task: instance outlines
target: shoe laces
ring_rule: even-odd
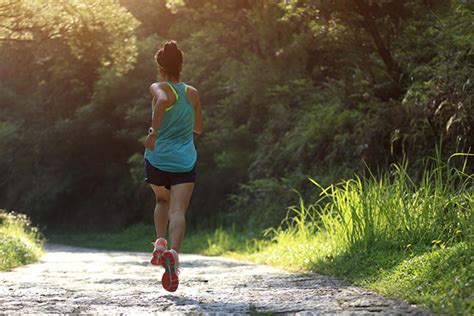
[[[152,242],[153,247],[154,245],[154,250],[161,250],[166,251],[167,247],[167,243],[166,239],[162,238],[158,238],[155,242]]]

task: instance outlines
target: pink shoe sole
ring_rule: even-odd
[[[162,256],[164,263],[165,271],[162,277],[162,285],[164,289],[170,292],[175,292],[177,289],[179,284],[179,280],[177,272],[174,266],[175,266],[175,258],[172,253],[173,252],[167,251]]]

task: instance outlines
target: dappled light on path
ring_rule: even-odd
[[[181,313],[200,312],[248,313],[252,311],[292,312],[310,311],[324,313],[407,313],[424,314],[425,312],[398,301],[388,299],[330,277],[315,275],[299,275],[272,268],[220,257],[205,257],[197,255],[181,255],[182,269],[180,288],[172,295],[161,288],[162,268],[149,265],[149,254],[138,252],[105,251],[56,245],[48,245],[45,254],[39,263],[18,268],[8,272],[0,273],[0,312],[42,313],[134,313],[177,312]]]

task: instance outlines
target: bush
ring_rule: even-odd
[[[7,212],[4,210],[0,210],[0,270],[6,270],[17,266],[34,262],[38,259],[42,252],[43,238],[39,232],[38,229],[32,226],[30,220],[24,214],[16,214],[12,212]]]

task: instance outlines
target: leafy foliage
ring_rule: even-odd
[[[316,178],[324,187],[356,172],[363,174],[367,166],[382,170],[405,157],[415,165],[434,152],[435,144],[439,144],[443,156],[448,157],[455,152],[471,152],[473,145],[472,65],[472,4],[460,1],[394,1],[346,0],[342,1],[186,0],[100,1],[83,0],[67,1],[0,0],[0,56],[6,62],[0,66],[0,200],[4,207],[20,210],[52,228],[94,229],[123,227],[136,222],[152,221],[153,197],[143,181],[143,148],[139,141],[144,135],[150,120],[150,97],[146,88],[157,79],[153,55],[164,39],[177,39],[185,54],[183,79],[201,91],[205,120],[205,133],[196,139],[199,175],[188,219],[191,226],[239,225],[248,226],[255,232],[279,224],[285,213],[285,207],[298,198],[291,189],[297,189],[305,199],[312,199],[312,188],[307,178]],[[472,173],[472,162],[466,166],[466,173]],[[414,180],[422,175],[413,171]],[[452,159],[459,166],[461,159]]]
[[[2,21],[0,25],[0,41],[15,42],[25,42],[40,43],[46,40],[59,40],[68,46],[72,54],[78,59],[86,59],[90,62],[98,62],[104,66],[113,65],[116,70],[123,73],[129,70],[132,66],[137,53],[136,38],[133,33],[138,23],[124,7],[120,6],[117,0],[108,0],[99,2],[91,0],[57,1],[51,0],[46,1],[34,0],[1,0],[0,5],[2,16]]]

